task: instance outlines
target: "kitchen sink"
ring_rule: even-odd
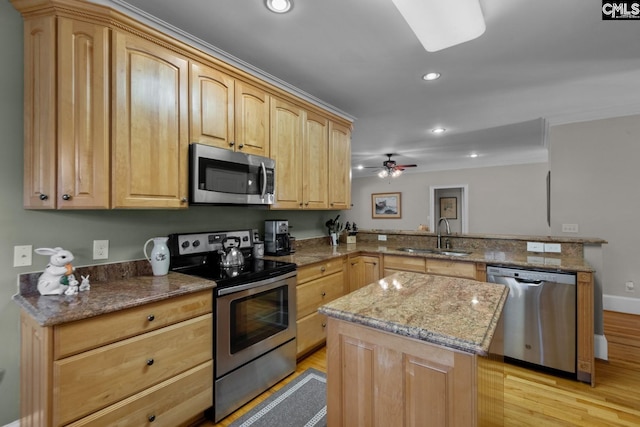
[[[410,253],[427,254],[434,254],[452,256],[468,256],[471,252],[459,250],[445,249],[440,249],[418,248],[404,247],[402,248],[397,248],[397,250]]]

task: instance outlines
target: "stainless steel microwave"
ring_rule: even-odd
[[[275,185],[275,161],[265,157],[194,143],[190,145],[190,204],[229,204],[252,205],[269,205],[274,203]]]

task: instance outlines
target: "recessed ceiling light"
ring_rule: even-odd
[[[438,127],[440,128],[433,128],[431,132],[435,134],[440,134],[445,132],[447,130],[444,128]]]
[[[431,72],[426,74],[421,78],[426,81],[430,81],[435,80],[441,77],[441,74],[437,72]]]
[[[358,164],[357,169],[360,170],[364,169],[364,166],[363,165],[359,165]]]
[[[471,158],[477,158],[479,155],[477,153],[473,153],[468,156]]]
[[[292,6],[292,0],[265,0],[265,3],[268,9],[275,13],[285,13],[291,10]]]

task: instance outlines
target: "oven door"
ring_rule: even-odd
[[[283,275],[268,279],[216,290],[216,348],[215,353],[216,379],[283,344],[294,339],[296,335],[296,272],[290,272]]]

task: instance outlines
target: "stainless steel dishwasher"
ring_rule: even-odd
[[[504,356],[510,358],[570,373],[576,373],[576,274],[549,271],[529,270],[496,266],[487,266],[487,281],[507,285],[509,289],[509,295],[503,312],[504,328]]]

